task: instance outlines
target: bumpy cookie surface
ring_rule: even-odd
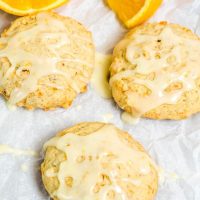
[[[121,42],[116,47],[114,51],[114,56],[112,64],[110,68],[111,76],[110,82],[112,89],[112,93],[115,100],[120,107],[127,112],[133,115],[156,119],[182,119],[200,111],[200,39],[196,35],[186,28],[173,24],[169,24],[166,22],[159,22],[161,23],[146,24],[138,27],[129,32]]]
[[[91,34],[79,23],[73,19],[50,12],[45,12],[35,15],[23,17],[16,19],[9,28],[3,32],[0,41],[0,92],[8,101],[9,105],[15,105],[24,107],[28,109],[41,108],[46,110],[53,109],[57,107],[62,107],[66,108],[70,106],[72,102],[79,93],[85,92],[93,70],[94,62],[94,47]]]
[[[81,123],[74,126],[61,132],[55,137],[51,139],[44,145],[45,153],[45,157],[41,167],[42,176],[43,182],[47,191],[54,200],[74,199],[79,200],[104,200],[113,200],[117,199],[132,200],[152,200],[157,192],[158,182],[156,167],[141,145],[136,141],[127,133],[117,128],[113,124],[95,123],[91,123]]]

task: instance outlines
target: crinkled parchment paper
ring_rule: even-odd
[[[0,144],[7,144],[13,147],[21,149],[31,149],[40,153],[43,143],[51,137],[55,135],[56,132],[81,121],[106,121],[111,122],[128,131],[138,140],[144,145],[156,162],[163,170],[162,182],[161,182],[156,200],[200,200],[200,113],[186,120],[180,121],[162,121],[143,119],[135,126],[126,125],[120,119],[121,110],[117,108],[112,100],[103,99],[89,86],[88,92],[78,97],[69,110],[59,109],[54,111],[46,112],[39,110],[33,111],[29,111],[19,108],[15,111],[8,110],[4,100],[0,97]],[[41,182],[39,167],[43,156],[35,157],[27,155],[0,154],[0,200],[47,200],[49,198],[45,191]],[[56,10],[61,14],[71,16],[82,22],[87,28],[93,32],[95,43],[98,50],[105,53],[111,52],[112,48],[122,37],[126,31],[120,24],[113,13],[104,5],[102,0],[72,0],[69,4]],[[200,35],[200,0],[165,0],[162,6],[151,21],[156,21],[165,20],[187,26]],[[9,24],[12,17],[0,11],[0,29]]]

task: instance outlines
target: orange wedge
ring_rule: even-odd
[[[118,16],[125,25],[129,28],[133,27],[142,23],[151,17],[159,7],[161,5],[162,1],[163,0],[107,0],[107,2],[110,7]]]
[[[0,0],[0,9],[11,14],[22,16],[31,14],[46,10],[49,10],[60,6],[68,1],[69,0]]]

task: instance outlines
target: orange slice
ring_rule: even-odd
[[[67,2],[69,0],[0,0],[0,9],[11,14],[22,16],[39,12],[41,11],[48,10],[58,7],[63,4]]]
[[[108,5],[110,6],[112,10],[116,12],[118,16],[125,25],[130,28],[140,24],[142,23],[151,17],[159,7],[161,5],[162,1],[163,0],[107,0]]]

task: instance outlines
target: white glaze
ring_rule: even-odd
[[[2,144],[0,144],[0,154],[12,154],[18,156],[25,155],[32,156],[36,156],[39,154],[35,151],[31,150],[24,150],[16,148],[14,148],[8,145]]]
[[[123,78],[133,77],[133,83],[145,86],[151,91],[147,96],[141,96],[133,92],[129,91],[126,92],[128,105],[135,108],[140,116],[149,111],[163,104],[175,104],[180,98],[183,93],[192,89],[196,88],[196,80],[200,75],[200,41],[180,36],[174,32],[171,27],[167,26],[156,36],[135,33],[133,41],[132,39],[126,49],[126,59],[136,68],[123,71],[114,75],[111,79],[110,84],[112,85],[115,81],[119,81]],[[183,85],[179,88],[170,92],[166,92],[166,90],[172,83],[179,83]],[[126,45],[128,42],[126,38],[121,44],[121,46]],[[138,75],[146,76],[146,78],[139,78]],[[159,49],[159,44],[164,48]]]
[[[11,93],[8,102],[11,105],[15,105],[19,102],[25,98],[31,93],[37,90],[39,85],[38,84],[39,80],[44,77],[50,75],[55,74],[64,76],[69,83],[70,86],[79,94],[79,87],[74,83],[72,85],[72,79],[69,72],[65,72],[57,67],[58,62],[72,62],[77,63],[80,69],[82,64],[88,67],[93,67],[83,59],[78,59],[74,53],[68,52],[72,58],[62,58],[62,56],[58,54],[58,49],[64,46],[70,46],[71,42],[77,38],[84,40],[87,42],[87,38],[82,38],[74,33],[69,36],[69,32],[65,24],[61,21],[57,19],[46,13],[41,13],[36,16],[37,18],[37,23],[33,26],[28,29],[14,34],[15,35],[9,36],[9,35],[0,39],[0,43],[6,43],[6,46],[0,50],[0,57],[7,57],[12,66],[6,71],[0,69],[0,86],[6,84],[8,78],[16,71],[16,74],[20,75],[19,74],[24,67],[29,68],[29,74],[27,78],[23,80],[20,87],[14,89]],[[24,44],[27,48],[28,44],[32,48],[37,41],[42,45],[36,48],[46,48],[47,55],[40,55],[34,54],[24,49]],[[60,90],[64,90],[63,86],[56,84],[47,84],[47,86],[56,88]],[[19,69],[16,68],[20,65]],[[83,81],[87,82],[85,79]]]
[[[96,90],[98,94],[104,98],[110,98],[112,97],[111,90],[108,80],[109,72],[109,68],[111,64],[112,60],[112,56],[111,55],[107,55],[96,52],[95,57],[95,68],[92,77],[91,81],[92,87]]]
[[[61,200],[72,199],[70,200],[79,199],[84,199],[91,200],[98,199],[105,200],[108,192],[113,190],[115,194],[115,199],[124,200],[129,200],[126,193],[121,186],[121,184],[130,183],[139,187],[143,184],[141,178],[132,178],[136,175],[148,176],[151,171],[150,166],[154,166],[148,155],[144,152],[136,150],[128,145],[119,135],[118,131],[112,124],[107,124],[95,132],[85,136],[81,136],[71,133],[69,133],[60,137],[54,137],[44,145],[45,149],[51,146],[55,147],[65,153],[68,159],[60,163],[59,171],[55,173],[53,168],[46,171],[46,176],[51,177],[57,177],[59,181],[59,187],[51,197],[56,197]],[[106,175],[109,178],[107,183],[98,188],[95,187],[99,181],[102,174]],[[69,177],[73,179],[73,183],[71,187],[66,186],[66,178]],[[118,166],[121,166],[119,171]]]

